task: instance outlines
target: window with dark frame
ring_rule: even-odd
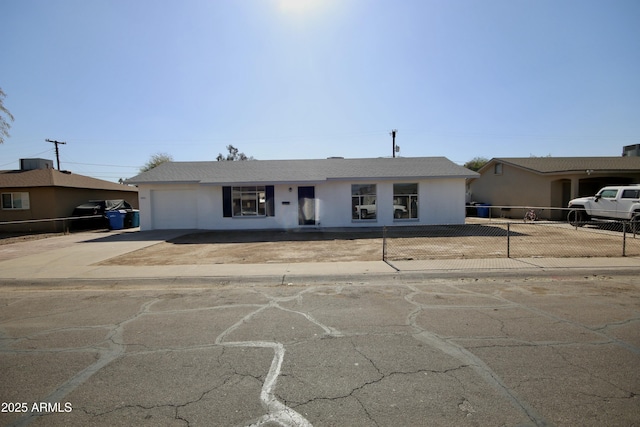
[[[394,210],[394,219],[418,219],[418,183],[407,183],[405,184],[394,184],[393,189],[394,194],[393,198]]]
[[[14,193],[2,193],[1,197],[2,199],[2,210],[25,210],[30,209],[29,194],[28,192],[18,192]]]
[[[238,218],[242,217],[251,218],[275,216],[274,185],[267,185],[265,186],[235,186],[237,187],[226,186],[222,187],[222,197],[223,217],[233,217]]]
[[[376,192],[376,184],[354,184],[351,186],[352,198],[352,220],[373,220],[377,219]]]
[[[244,216],[266,216],[266,194],[264,186],[244,186],[242,187],[232,187],[233,217]]]

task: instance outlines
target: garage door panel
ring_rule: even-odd
[[[197,228],[197,206],[196,191],[192,190],[153,190],[151,193],[152,219],[153,229],[180,229]]]

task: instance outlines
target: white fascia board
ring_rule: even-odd
[[[127,183],[137,185],[172,185],[193,184],[198,184],[202,181],[196,180],[184,180],[186,181],[178,180],[173,180],[169,181],[124,181]]]
[[[327,181],[396,181],[400,182],[417,181],[422,181],[434,179],[460,179],[475,178],[479,177],[479,173],[477,176],[476,174],[472,175],[464,174],[466,175],[444,175],[422,176],[404,176],[382,177],[364,177],[328,178]]]
[[[263,181],[201,181],[200,184],[210,186],[246,186],[269,185],[302,185],[317,184],[321,184],[326,181],[311,180],[307,181],[302,181],[298,180],[294,181],[270,181],[267,180]]]

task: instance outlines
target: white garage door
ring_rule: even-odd
[[[192,190],[151,190],[151,208],[153,229],[186,229],[197,228],[197,206],[196,191]]]

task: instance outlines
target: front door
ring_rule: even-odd
[[[298,209],[299,225],[316,225],[315,202],[315,187],[311,186],[298,187]]]

